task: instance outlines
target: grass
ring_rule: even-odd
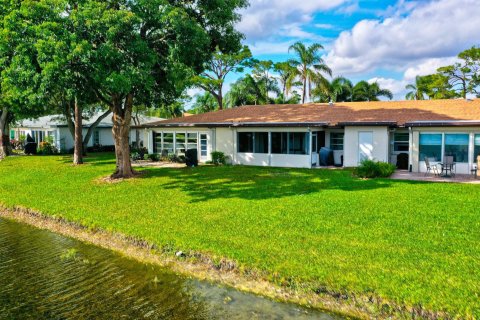
[[[241,268],[252,268],[263,271],[268,280],[293,286],[304,284],[303,290],[314,290],[321,287],[336,291],[344,291],[386,298],[396,303],[422,307],[434,311],[441,311],[461,317],[480,317],[480,187],[475,185],[412,182],[383,179],[373,180],[354,179],[348,170],[321,170],[239,167],[199,167],[191,169],[147,168],[142,178],[110,184],[98,182],[113,171],[114,161],[111,155],[98,155],[80,167],[73,167],[67,157],[13,157],[0,162],[0,204],[9,207],[19,205],[37,210],[49,215],[61,216],[80,223],[142,238],[160,245],[169,245],[185,251],[192,250],[235,260]]]

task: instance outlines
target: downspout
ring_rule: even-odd
[[[409,172],[412,172],[413,161],[413,132],[412,127],[409,127]]]

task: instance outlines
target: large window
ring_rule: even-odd
[[[420,134],[420,161],[424,161],[425,157],[429,158],[433,158],[437,161],[441,161],[442,157],[441,152],[442,154],[442,134]]]
[[[161,150],[163,153],[163,150],[165,150],[169,153],[173,153],[174,151],[174,133],[163,133],[163,146]]]
[[[400,152],[403,151],[409,151],[409,133],[407,132],[403,133],[395,133],[394,136],[394,151]]]
[[[208,143],[207,134],[200,134],[200,140],[201,156],[203,157],[207,157],[208,153]]]
[[[333,150],[343,150],[344,148],[344,133],[337,133],[334,132],[330,133],[330,148]]]
[[[475,164],[477,161],[477,157],[480,156],[480,134],[475,134],[474,141],[474,158],[473,160]]]
[[[271,135],[271,146],[272,144],[271,150],[272,154],[288,154],[288,133],[286,132],[272,132]]]
[[[468,156],[469,134],[445,134],[445,155],[449,156],[453,156],[455,162],[464,163],[468,163]]]
[[[289,135],[289,154],[308,154],[309,139],[308,138],[309,134],[308,133],[298,132],[290,132]]]
[[[245,153],[268,153],[268,132],[238,132],[238,152]]]
[[[190,149],[197,149],[198,147],[198,133],[194,132],[196,133],[187,133],[187,150]]]

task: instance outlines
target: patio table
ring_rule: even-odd
[[[455,163],[449,163],[451,164],[443,163],[439,163],[441,167],[441,177],[449,178],[453,176],[453,169],[455,165]]]

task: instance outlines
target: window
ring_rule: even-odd
[[[288,133],[284,132],[272,132],[271,135],[271,150],[272,154],[288,154]]]
[[[330,148],[333,150],[343,150],[344,148],[344,133],[336,133],[332,132],[331,134],[330,132]]]
[[[96,145],[100,145],[100,134],[99,130],[95,130],[93,134],[93,144]]]
[[[169,153],[173,153],[174,151],[174,142],[173,144],[174,137],[174,133],[163,133],[163,146],[162,151],[165,150]]]
[[[192,149],[197,149],[198,147],[198,133],[194,132],[196,133],[187,133],[187,150]]]
[[[207,138],[207,134],[200,134],[200,145],[201,157],[207,157],[208,153],[207,145],[208,141]]]
[[[38,131],[32,130],[32,136],[31,134],[32,138],[36,141],[35,142],[39,143],[44,141],[44,132],[42,131]]]
[[[158,133],[154,131],[153,134],[153,152],[155,153],[157,153],[161,152],[162,148],[162,133]]]
[[[424,161],[424,157],[433,158],[437,161],[442,161],[442,134],[420,134],[420,161]]]
[[[239,132],[238,135],[238,152],[245,153],[252,153],[253,151],[253,133],[251,132]]]
[[[473,160],[475,164],[477,161],[477,157],[480,156],[480,134],[475,134],[474,139],[474,158]]]
[[[453,156],[455,162],[464,163],[468,163],[468,156],[469,134],[445,134],[445,155],[449,156]]]
[[[403,133],[395,133],[394,136],[394,151],[409,151],[409,133],[407,132]]]
[[[268,132],[255,132],[254,135],[254,153],[268,153]]]
[[[179,132],[175,133],[175,152],[178,154],[184,154],[186,149],[186,144],[185,146],[186,140],[186,134],[184,133],[177,133]]]
[[[308,133],[298,132],[290,132],[289,135],[289,154],[308,154],[308,148],[309,144],[308,139],[309,134]]]

